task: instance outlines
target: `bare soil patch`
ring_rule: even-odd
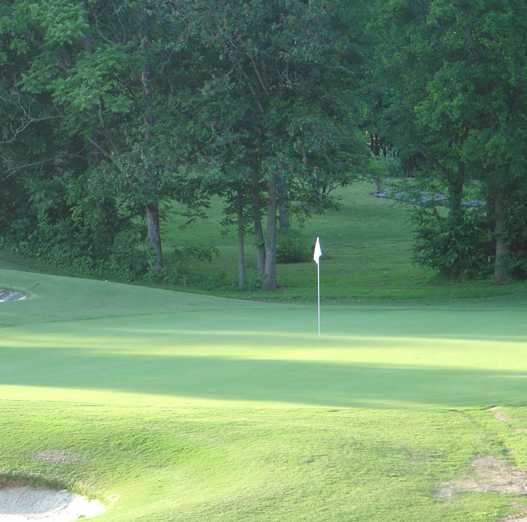
[[[522,470],[503,460],[493,457],[478,457],[472,462],[470,472],[465,476],[459,479],[448,482],[441,485],[437,493],[438,498],[447,499],[452,498],[455,494],[465,492],[493,492],[509,494],[519,494],[523,495],[527,494],[527,473]]]
[[[497,407],[491,409],[494,415],[495,419],[501,422],[505,423],[510,422],[510,418],[501,408]]]
[[[39,452],[34,455],[35,460],[38,460],[42,462],[64,464],[69,464],[76,463],[84,461],[80,456],[72,452],[66,450],[56,449],[50,449],[48,450],[44,450]]]

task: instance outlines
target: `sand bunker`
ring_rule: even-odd
[[[0,303],[11,301],[18,301],[26,299],[27,296],[24,293],[11,290],[4,289],[0,289]]]
[[[105,511],[104,507],[100,502],[77,495],[65,490],[57,491],[41,488],[12,486],[0,490],[0,522],[28,522],[32,521],[49,522],[73,522],[81,519],[94,517],[101,514]]]

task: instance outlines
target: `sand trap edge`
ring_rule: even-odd
[[[27,299],[27,294],[22,292],[13,290],[5,289],[0,289],[0,303],[11,302],[21,301]]]
[[[105,506],[99,500],[92,500],[64,489],[59,490],[43,487],[14,484],[0,488],[0,522],[30,522],[36,520],[43,522],[73,522],[80,520],[92,519],[106,512]]]

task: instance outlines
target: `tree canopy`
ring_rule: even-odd
[[[0,7],[0,183],[0,226],[4,245],[60,263],[79,263],[92,273],[118,273],[130,280],[150,274],[163,278],[169,272],[162,247],[163,205],[175,201],[186,206],[188,217],[199,215],[213,197],[224,201],[225,222],[237,227],[239,242],[239,287],[246,287],[247,236],[254,238],[257,279],[265,290],[278,288],[277,255],[280,234],[288,234],[290,219],[322,212],[335,204],[334,190],[368,173],[372,158],[390,157],[399,178],[408,178],[448,194],[448,214],[429,207],[417,209],[416,259],[452,276],[485,275],[492,269],[496,280],[527,276],[526,194],[526,141],[527,7],[519,0],[465,2],[440,0],[360,2],[309,0],[217,0],[114,0],[5,0]],[[467,208],[464,194],[475,189],[483,205]]]

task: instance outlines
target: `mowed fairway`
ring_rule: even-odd
[[[502,298],[440,305],[335,305],[325,308],[324,336],[313,336],[314,318],[311,306],[245,302],[100,282],[0,270],[0,287],[15,287],[30,292],[28,301],[0,304],[0,473],[46,478],[103,500],[110,508],[99,520],[108,521],[497,521],[518,509],[521,498],[493,493],[464,493],[447,502],[434,496],[441,483],[464,475],[475,456],[496,456],[527,467],[527,408],[523,408],[527,395],[527,302]],[[63,451],[68,457],[59,462],[37,457],[42,451]],[[501,404],[510,420],[501,423],[489,408]]]

